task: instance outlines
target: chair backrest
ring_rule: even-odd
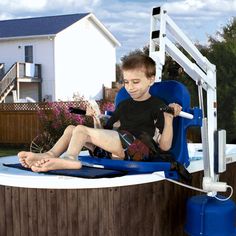
[[[190,106],[190,95],[186,87],[182,83],[172,80],[167,80],[169,81],[164,81],[156,83],[150,88],[150,92],[152,96],[155,96],[159,98],[164,101],[167,105],[171,103],[177,103],[181,105],[183,111],[188,112],[194,115],[193,120],[189,120],[185,118],[179,117],[174,118],[173,127],[174,133],[172,145],[170,151],[175,160],[184,165],[187,166],[189,165],[189,157],[188,153],[186,132],[188,127],[191,125],[197,126],[201,126],[201,112],[199,108],[191,109]],[[115,101],[115,107],[122,101],[130,98],[130,96],[124,87],[118,92]]]

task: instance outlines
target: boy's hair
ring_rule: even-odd
[[[126,70],[144,69],[144,72],[147,78],[148,77],[155,76],[156,74],[156,64],[154,60],[148,56],[144,54],[134,54],[136,55],[131,55],[125,58],[123,61],[121,68],[123,71]]]

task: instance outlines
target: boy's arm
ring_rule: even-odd
[[[119,121],[119,115],[120,111],[119,104],[118,106],[112,114],[110,118],[109,118],[104,126],[105,129],[113,129],[113,125],[118,121]]]
[[[172,109],[173,107],[173,114],[165,112],[163,113],[164,117],[164,127],[161,135],[159,141],[159,146],[163,151],[167,151],[171,148],[173,137],[173,121],[174,117],[178,116],[182,108],[179,104],[173,103],[169,105]]]
[[[79,108],[69,107],[69,112],[71,113],[83,115],[92,116],[93,118],[94,124],[94,128],[102,128],[102,125],[99,117],[89,105],[86,110],[81,109]]]
[[[113,129],[113,124],[117,122],[119,118],[118,113],[119,113],[118,110],[115,110],[112,114],[111,116],[101,114],[101,112],[99,115],[97,111],[91,106],[87,106],[86,115],[89,115],[93,117],[94,124],[94,128],[100,128],[109,129]]]
[[[100,112],[96,106],[90,102],[87,102],[86,113],[87,116],[92,116],[94,124],[94,128],[103,128],[99,117],[101,113]]]
[[[104,127],[102,125],[100,119],[98,116],[93,116],[94,126],[94,128],[97,128],[100,129]]]
[[[173,120],[174,116],[170,114],[166,113],[164,113],[164,126],[161,136],[160,134],[159,142],[159,146],[163,151],[167,151],[171,148],[173,136]]]
[[[112,115],[108,120],[104,126],[105,129],[113,129],[113,126],[118,120],[115,115]]]

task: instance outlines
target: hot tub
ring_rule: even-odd
[[[16,156],[0,158],[0,204],[1,208],[0,215],[0,235],[8,236],[9,235],[52,235],[109,235],[113,236],[128,235],[147,235],[178,236],[185,235],[183,231],[185,218],[185,206],[187,198],[191,196],[199,193],[164,180],[164,173],[160,172],[151,174],[132,175],[110,178],[88,179],[64,176],[55,176],[39,173],[35,173],[2,166],[2,163],[13,163],[17,160]],[[192,185],[196,187],[201,187],[203,163],[201,156],[201,144],[189,144],[189,150],[192,160],[188,169],[193,175]],[[227,166],[227,172],[221,175],[221,180],[227,182],[230,186],[235,186],[236,182],[235,172],[236,168],[235,159],[236,147],[227,145],[227,160],[229,163]],[[236,199],[234,194],[232,199]]]

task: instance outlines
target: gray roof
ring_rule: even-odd
[[[44,17],[28,18],[20,19],[6,20],[0,21],[0,38],[19,37],[32,36],[37,35],[50,35],[59,33],[59,32],[88,15],[90,13],[83,13],[79,14],[61,15]]]

